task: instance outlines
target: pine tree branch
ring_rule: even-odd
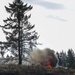
[[[16,22],[16,19],[13,19],[10,17],[5,20],[2,21],[6,22],[8,21],[15,22]]]

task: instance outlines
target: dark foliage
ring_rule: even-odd
[[[0,68],[0,75],[74,75],[75,73],[75,69],[71,69],[59,68],[52,68],[46,67],[39,65],[41,66],[30,66],[16,65],[1,65]]]
[[[6,51],[10,51],[12,54],[13,55],[16,57],[18,57],[19,61],[19,64],[23,64],[22,63],[23,58],[25,61],[27,58],[25,56],[29,55],[33,48],[34,47],[36,47],[37,43],[38,35],[37,37],[38,33],[34,30],[32,30],[35,26],[36,25],[31,25],[30,21],[29,23],[28,20],[31,16],[32,15],[27,16],[26,13],[32,9],[32,7],[30,4],[29,7],[26,3],[25,5],[21,0],[14,0],[14,1],[11,5],[9,2],[9,7],[4,6],[6,7],[5,8],[8,14],[9,12],[10,16],[6,18],[8,19],[4,20],[3,20],[5,24],[6,25],[2,26],[0,24],[0,26],[5,34],[6,36],[6,38],[7,42],[0,42],[1,46],[2,44],[4,45],[0,47],[2,52],[1,53],[3,57],[2,51],[3,53],[5,52],[6,54]]]
[[[73,67],[75,62],[75,60],[74,53],[72,49],[69,49],[68,52],[68,59],[67,60],[69,64],[68,65],[69,68]]]
[[[61,66],[65,67],[74,68],[75,70],[75,54],[73,50],[72,49],[68,49],[67,53],[62,51],[63,52],[57,53],[59,52],[56,53],[58,57],[59,60],[58,65]]]

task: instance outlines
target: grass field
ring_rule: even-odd
[[[12,65],[0,65],[0,75],[75,75],[75,69],[70,69],[66,68],[68,69],[62,68],[52,68],[46,67],[39,65],[41,66],[32,66],[34,65],[30,66],[20,65],[16,65],[10,64]]]

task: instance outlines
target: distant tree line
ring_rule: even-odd
[[[75,54],[73,50],[74,49],[68,49],[67,53],[66,51],[65,53],[62,49],[62,52],[56,52],[57,56],[59,60],[58,65],[61,66],[71,68],[75,68]]]

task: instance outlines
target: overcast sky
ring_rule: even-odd
[[[66,51],[70,48],[73,48],[71,49],[75,50],[75,0],[23,0],[23,1],[32,5],[33,7],[33,9],[28,13],[31,13],[31,18],[30,20],[31,24],[35,24],[35,28],[34,29],[38,32],[40,36],[38,40],[38,42],[42,43],[42,45],[37,47],[42,48],[48,47],[55,50],[56,51],[62,51],[62,50]],[[12,2],[14,0],[0,0],[0,24],[3,25],[3,19],[6,19],[7,15],[6,11],[5,10],[4,5],[7,5],[8,7],[8,3]],[[2,34],[2,30],[0,28],[0,40],[5,40],[4,34]]]

